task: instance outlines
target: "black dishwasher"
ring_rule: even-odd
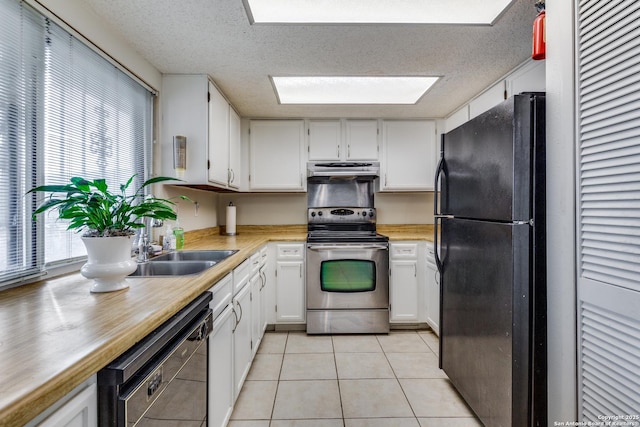
[[[212,315],[208,305],[212,297],[210,292],[205,292],[195,300],[115,360],[98,372],[98,409],[99,427],[123,426],[159,426],[163,425],[206,426],[207,408],[207,345],[212,326]]]

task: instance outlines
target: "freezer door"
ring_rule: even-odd
[[[533,114],[539,107],[538,97],[530,95],[517,95],[444,135],[442,145],[443,165],[441,179],[441,214],[460,217],[504,221],[529,220],[532,216],[531,207],[533,142],[537,138],[544,135],[536,135],[534,122],[540,114]]]
[[[529,372],[529,303],[530,272],[529,251],[530,226],[457,219],[443,219],[441,250],[443,269],[441,287],[440,364],[453,384],[487,427],[528,426],[531,414],[530,395],[531,384]]]

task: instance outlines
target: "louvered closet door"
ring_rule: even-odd
[[[597,421],[601,415],[638,415],[640,406],[640,1],[587,0],[578,2],[578,122],[579,128],[578,175],[578,340],[579,414],[582,421]]]

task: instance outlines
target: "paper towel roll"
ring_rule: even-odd
[[[226,210],[226,235],[236,235],[236,207],[230,203]]]

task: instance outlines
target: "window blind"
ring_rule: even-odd
[[[21,276],[32,275],[39,271],[40,256],[35,245],[36,229],[31,220],[30,215],[35,199],[23,196],[36,182],[36,145],[41,132],[42,110],[37,101],[43,98],[44,40],[43,19],[16,1],[0,0],[0,149],[3,153],[0,158],[0,281],[8,281]]]
[[[31,218],[33,207],[43,200],[43,194],[24,197],[25,192],[37,184],[66,184],[72,176],[81,176],[88,179],[105,178],[113,191],[136,173],[135,189],[147,177],[150,170],[152,129],[152,94],[111,63],[59,26],[21,2],[14,0],[0,0],[0,144],[10,156],[0,156],[0,179],[13,185],[0,186],[0,244],[6,255],[0,251],[0,283],[15,275],[28,274],[29,269],[37,271],[43,266],[62,264],[84,256],[86,252],[78,234],[67,230],[67,223],[58,220],[55,213],[42,215],[35,223]]]
[[[117,190],[121,183],[126,183],[131,175],[138,174],[131,188],[136,188],[144,181],[146,152],[151,139],[151,96],[148,91],[88,47],[54,23],[46,22],[44,101],[44,132],[43,163],[45,184],[59,184],[68,182],[70,177],[79,176],[90,179],[105,178],[110,188]],[[66,230],[67,224],[50,215],[45,217],[45,262],[50,263],[81,256],[86,253],[79,236]]]

